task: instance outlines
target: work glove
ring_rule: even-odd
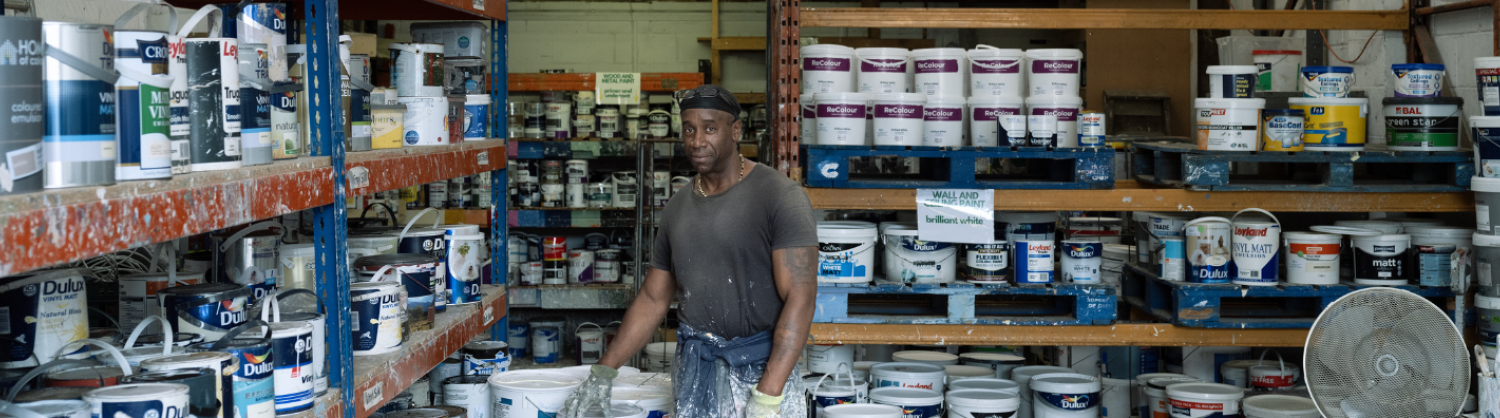
[[[564,406],[560,414],[560,418],[583,418],[586,411],[596,407],[602,410],[605,418],[612,418],[610,404],[613,381],[618,375],[618,370],[609,367],[595,364],[590,367],[590,375],[572,395],[565,401]]]
[[[757,389],[753,389],[751,400],[746,408],[745,418],[781,418],[781,406],[784,396],[773,396],[765,394]]]

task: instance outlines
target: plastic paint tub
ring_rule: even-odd
[[[1032,49],[1025,52],[1028,63],[1028,81],[1030,92],[1029,96],[1050,96],[1073,97],[1079,96],[1081,67],[1082,51],[1075,49]]]
[[[1161,418],[1170,418],[1172,409],[1170,404],[1169,397],[1166,393],[1165,387],[1176,384],[1197,383],[1202,381],[1196,378],[1182,376],[1184,377],[1162,377],[1149,379],[1144,391],[1148,410],[1143,413],[1142,417]]]
[[[612,402],[620,402],[633,404],[641,408],[653,417],[667,417],[674,407],[674,399],[670,388],[663,390],[647,386],[621,386],[617,384],[612,390]]]
[[[91,405],[87,402],[80,400],[48,400],[44,401],[39,401],[20,403],[14,405],[23,408],[47,418],[89,418],[91,415]]]
[[[890,387],[932,390],[941,393],[945,390],[946,370],[944,366],[922,363],[896,362],[881,363],[871,367],[870,372],[870,383],[872,388],[881,388]]]
[[[1056,147],[1077,147],[1077,119],[1083,104],[1082,98],[1076,96],[1076,87],[1074,95],[1035,95],[1026,99],[1027,115],[1052,115],[1057,117],[1056,132],[1057,138]],[[1033,91],[1035,94],[1035,84],[1033,84]]]
[[[1478,335],[1481,343],[1486,346],[1495,347],[1497,336],[1500,336],[1500,315],[1500,298],[1476,294],[1475,297],[1475,306],[1479,317],[1478,324]]]
[[[951,147],[966,146],[964,134],[965,106],[966,102],[962,96],[929,96],[923,110],[922,145],[927,146]]]
[[[1224,98],[1252,98],[1257,84],[1257,75],[1259,71],[1255,65],[1212,65],[1207,67],[1206,73],[1209,77],[1209,97],[1217,99]]]
[[[1244,396],[1244,392],[1239,388],[1224,384],[1199,382],[1197,383],[1180,383],[1167,386],[1165,391],[1169,401],[1172,418],[1226,417],[1239,415],[1239,402]]]
[[[1480,103],[1484,110],[1484,116],[1500,116],[1500,57],[1474,57],[1475,74],[1477,79],[1477,91]]]
[[[1061,281],[1077,284],[1099,284],[1102,279],[1101,275],[1103,244],[1095,239],[1085,240],[1064,240],[1061,244]]]
[[[989,378],[968,378],[948,383],[947,388],[949,392],[961,390],[982,390],[994,392],[1001,392],[1015,394],[1019,394],[1020,386],[1016,383],[1007,379]]]
[[[969,112],[971,145],[977,147],[991,147],[1008,145],[1010,141],[1001,142],[998,122],[1001,115],[1022,115],[1024,102],[1019,96],[1006,96],[976,95],[968,99]]]
[[[806,346],[805,356],[807,360],[807,369],[814,373],[820,373],[831,374],[837,372],[839,364],[852,364],[854,357],[854,346],[841,344],[810,344]]]
[[[1002,353],[970,352],[959,355],[961,364],[967,365],[982,366],[990,367],[995,370],[996,377],[1003,379],[1008,379],[1012,369],[1024,365],[1025,361],[1024,357]]]
[[[822,418],[907,418],[902,407],[898,406],[875,404],[844,404],[825,407],[820,416]]]
[[[1303,140],[1305,116],[1301,110],[1293,109],[1266,109],[1261,112],[1260,121],[1261,149],[1265,151],[1303,151]]]
[[[1278,280],[1281,238],[1281,227],[1279,221],[1271,213],[1257,209],[1247,209],[1239,212],[1231,220],[1233,230],[1231,252],[1231,281],[1235,284],[1246,285],[1269,286],[1276,285]],[[1269,220],[1252,217],[1242,220],[1237,217],[1247,211],[1254,211],[1270,216]]]
[[[1263,364],[1249,367],[1248,371],[1252,389],[1267,391],[1290,390],[1298,378],[1298,366],[1281,364]]]
[[[1415,250],[1418,284],[1425,286],[1434,286],[1447,287],[1451,285],[1452,269],[1452,261],[1456,258],[1467,262],[1473,258],[1472,229],[1460,227],[1419,227],[1415,226],[1403,228],[1405,233],[1412,236],[1412,245]],[[1469,265],[1464,265],[1463,272],[1473,271]]]
[[[820,93],[815,96],[816,103],[817,145],[865,145],[865,126],[866,104],[870,95],[862,93]]]
[[[1025,96],[1027,92],[1022,75],[1022,68],[1025,62],[1025,53],[1019,49],[1003,49],[981,44],[974,49],[968,50],[971,98],[990,96],[1018,98]]]
[[[1471,188],[1475,193],[1475,213],[1477,224],[1476,230],[1486,233],[1500,232],[1500,208],[1492,212],[1490,208],[1493,205],[1500,205],[1500,178],[1492,177],[1476,177],[1471,178]]]
[[[1342,239],[1341,235],[1310,232],[1300,232],[1290,231],[1283,234],[1286,261],[1287,281],[1294,284],[1325,285],[1339,284],[1340,276],[1340,256]]]
[[[1245,98],[1199,98],[1194,100],[1196,116],[1198,149],[1203,150],[1234,151],[1258,151],[1260,112],[1265,106],[1265,99]]]
[[[1459,149],[1459,136],[1463,99],[1456,97],[1398,97],[1383,99],[1386,144],[1389,149],[1401,151],[1455,151]]]
[[[1302,51],[1292,50],[1252,50],[1252,56],[1258,71],[1256,91],[1298,91],[1300,77],[1299,70],[1302,63]]]
[[[944,367],[948,383],[967,379],[988,378],[993,378],[995,374],[994,370],[987,367],[979,366],[955,365],[948,365]]]
[[[1261,360],[1242,359],[1244,360],[1232,360],[1224,362],[1219,366],[1219,382],[1244,389],[1250,389],[1250,381],[1249,368],[1261,364]]]
[[[1404,234],[1384,234],[1379,236],[1353,237],[1354,255],[1354,280],[1356,284],[1394,286],[1410,284],[1414,275],[1415,269],[1411,264],[1411,236]]]
[[[931,96],[947,96],[961,99],[966,96],[965,87],[965,69],[967,62],[967,52],[960,48],[929,48],[913,50],[910,54],[915,68],[913,92],[921,93]]]
[[[507,405],[508,416],[529,417],[538,416],[553,416],[559,414],[565,400],[583,383],[581,378],[564,372],[537,370],[521,370],[494,374],[489,377],[491,405]]]
[[[1283,395],[1259,395],[1243,399],[1242,411],[1245,418],[1318,418],[1322,417],[1315,404],[1311,399],[1302,397]]]
[[[969,418],[1003,416],[1014,413],[1019,409],[1021,400],[1017,394],[977,389],[949,391],[946,395],[946,399],[948,410],[947,418]]]
[[[1035,365],[1018,367],[1012,370],[1012,376],[1011,380],[1018,384],[1019,388],[1019,397],[1024,400],[1020,405],[1018,417],[1025,417],[1032,416],[1033,404],[1033,393],[1028,386],[1033,377],[1045,374],[1066,373],[1073,373],[1072,368],[1056,366]]]
[[[837,93],[854,91],[854,78],[853,63],[855,55],[854,49],[846,46],[830,44],[817,44],[801,48],[802,64],[802,84],[804,93]]]
[[[392,65],[391,82],[397,89],[398,97],[437,97],[444,96],[443,84],[444,48],[442,44],[428,43],[394,43],[389,46]]]
[[[1500,271],[1495,271],[1500,265],[1500,235],[1492,235],[1482,232],[1475,232],[1472,237],[1472,242],[1475,247],[1475,275],[1478,286],[1478,293],[1490,297],[1500,297],[1500,288],[1494,280],[1500,277]]]
[[[885,273],[886,280],[910,283],[950,283],[955,281],[958,247],[950,243],[923,241],[918,238],[918,230],[915,224],[894,224],[884,227],[883,234]]]
[[[879,387],[870,391],[870,399],[873,403],[900,407],[903,411],[903,418],[943,418],[942,412],[944,397],[940,390],[890,387]]]
[[[1300,70],[1301,76],[1302,90],[1305,97],[1344,98],[1349,94],[1354,76],[1352,67],[1334,66],[1307,66]]]
[[[1138,412],[1139,417],[1144,418],[1152,418],[1151,407],[1148,401],[1147,389],[1149,380],[1159,378],[1185,378],[1191,381],[1198,381],[1188,376],[1175,373],[1144,373],[1135,376],[1132,386],[1132,392],[1133,406]]]
[[[1444,64],[1406,63],[1390,65],[1395,79],[1395,87],[1394,91],[1395,97],[1412,97],[1435,98],[1440,97],[1445,74]]]
[[[927,101],[927,96],[919,93],[889,93],[872,95],[873,112],[874,145],[913,146],[922,144],[924,121],[924,107]]]
[[[1073,373],[1054,373],[1038,375],[1032,378],[1028,386],[1033,395],[1032,417],[1039,418],[1095,418],[1099,416],[1100,401],[1099,397],[1102,387],[1100,380],[1096,377]]]
[[[910,68],[909,51],[904,48],[867,47],[853,49],[854,56],[859,61],[857,74],[858,92],[865,93],[905,93],[910,91],[907,74]]]
[[[957,355],[942,352],[915,350],[909,350],[907,351],[899,351],[892,354],[893,361],[897,362],[918,363],[929,364],[939,366],[957,365],[959,361]]]
[[[1290,108],[1302,110],[1305,116],[1303,141],[1305,150],[1314,151],[1363,151],[1366,140],[1366,120],[1368,112],[1368,98],[1292,98],[1288,100]]]
[[[1377,219],[1375,220],[1345,220],[1335,221],[1333,225],[1337,226],[1366,229],[1372,230],[1387,234],[1397,234],[1402,232],[1403,228],[1400,223]]]
[[[84,395],[83,400],[90,404],[92,416],[129,416],[179,418],[187,416],[190,399],[189,386],[173,383],[141,383],[109,387],[93,390]],[[114,414],[106,414],[106,410]]]
[[[450,142],[449,132],[447,120],[448,116],[448,105],[446,97],[398,97],[398,104],[406,106],[407,111],[404,116],[402,140],[404,146],[420,146],[445,145]]]
[[[1500,115],[1495,116],[1469,116],[1471,139],[1474,144],[1475,161],[1478,169],[1478,176],[1483,177],[1500,177]],[[1496,89],[1500,89],[1500,82],[1497,82]],[[1495,70],[1500,73],[1500,67]],[[1500,78],[1498,74],[1495,78]],[[1495,108],[1500,109],[1500,105]],[[1495,113],[1500,114],[1499,110]]]
[[[664,373],[670,371],[674,360],[677,349],[677,342],[659,342],[657,343],[651,343],[646,346],[645,351],[647,362],[646,372]]]
[[[1174,236],[1170,237],[1160,237],[1157,241],[1161,244],[1155,253],[1156,272],[1161,279],[1171,281],[1183,281],[1186,268],[1185,249],[1185,240],[1181,237]],[[1231,271],[1233,266],[1231,259]],[[1231,277],[1235,276],[1231,272]]]
[[[1187,272],[1187,281],[1198,283],[1218,284],[1230,282],[1230,270],[1232,231],[1230,220],[1222,217],[1204,217],[1195,219],[1184,224],[1183,230]]]

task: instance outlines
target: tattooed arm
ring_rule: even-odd
[[[817,288],[817,247],[792,247],[773,251],[774,277],[778,292],[784,303],[774,331],[772,352],[766,370],[757,389],[768,395],[781,396],[785,383],[791,374],[810,333],[810,324],[814,313]]]

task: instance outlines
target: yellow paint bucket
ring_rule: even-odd
[[[1291,109],[1302,110],[1305,116],[1303,141],[1305,151],[1364,151],[1366,139],[1366,119],[1368,111],[1368,98],[1290,98],[1289,102]]]
[[[372,149],[393,149],[402,147],[402,143],[406,105],[396,104],[394,105],[371,105]]]

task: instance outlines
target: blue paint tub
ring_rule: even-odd
[[[488,131],[488,120],[491,103],[490,96],[482,94],[468,94],[465,98],[463,121],[465,127],[463,135],[465,141],[478,140],[485,140],[489,138]]]

